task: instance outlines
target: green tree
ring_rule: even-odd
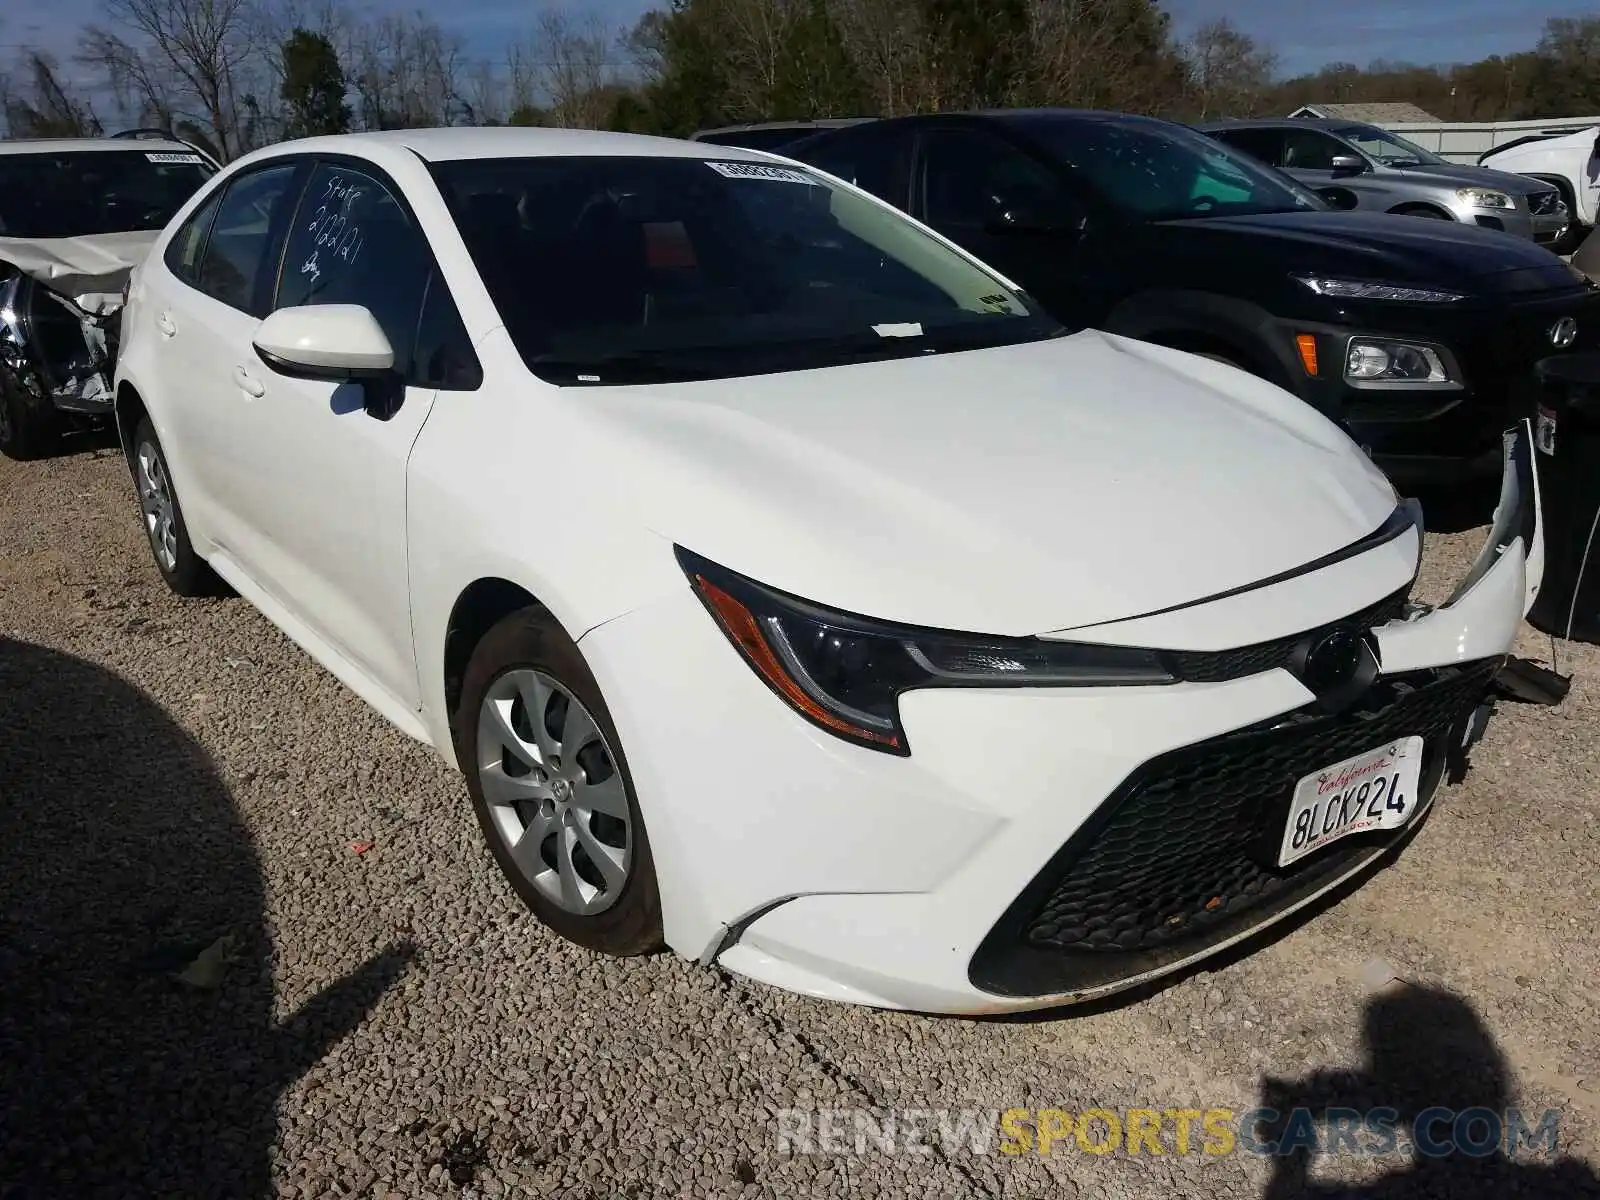
[[[345,75],[334,46],[325,35],[296,27],[281,46],[283,84],[280,95],[287,107],[286,134],[290,138],[343,133],[350,129],[351,110],[346,100]]]

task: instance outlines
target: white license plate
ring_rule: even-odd
[[[1295,787],[1277,864],[1285,866],[1352,834],[1398,828],[1409,822],[1417,809],[1424,740],[1416,736],[1399,739],[1327,767],[1301,779]]]

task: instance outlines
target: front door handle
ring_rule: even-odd
[[[242,366],[236,366],[233,371],[233,379],[237,386],[248,395],[254,398],[258,398],[264,394],[265,386],[255,378]]]
[[[155,323],[160,334],[165,338],[171,338],[177,334],[177,327],[167,312],[160,312],[155,319]]]

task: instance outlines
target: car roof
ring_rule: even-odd
[[[927,114],[915,114],[873,120],[874,127],[895,127],[967,123],[985,123],[1018,128],[1024,130],[1057,123],[1172,126],[1173,122],[1160,118],[1107,110],[1060,108],[1022,108],[957,111]],[[783,148],[783,153],[813,145],[829,142],[839,131],[825,130]]]
[[[704,158],[711,154],[727,160],[771,161],[770,155],[740,147],[708,145],[685,140],[637,134],[564,128],[504,127],[445,127],[380,131],[316,137],[277,143],[248,157],[252,160],[292,153],[383,155],[397,148],[407,150],[427,162],[520,157],[629,157]]]
[[[131,151],[199,153],[194,147],[174,140],[115,138],[98,138],[0,139],[0,155],[49,154],[67,152]]]
[[[842,118],[799,119],[787,121],[776,121],[728,125],[701,129],[691,135],[690,140],[696,140],[708,135],[793,129],[800,130],[826,130],[848,127],[877,120],[871,117],[850,117]]]
[[[1276,118],[1234,118],[1197,122],[1194,127],[1203,131],[1227,129],[1269,128],[1289,128],[1312,127],[1333,131],[1375,127],[1366,122],[1337,118],[1311,118],[1280,117]]]

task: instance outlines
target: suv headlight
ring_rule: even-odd
[[[1318,295],[1344,299],[1373,300],[1416,303],[1451,303],[1465,298],[1461,293],[1363,281],[1296,275],[1296,281]]]
[[[1168,684],[1176,681],[1156,651],[1038,639],[954,633],[887,623],[827,609],[767,587],[676,546],[677,559],[709,613],[755,673],[797,713],[828,732],[860,745],[899,755],[911,753],[898,716],[898,696],[904,691],[931,687],[1040,687]]]
[[[1344,374],[1346,382],[1354,386],[1394,386],[1447,389],[1460,387],[1460,381],[1452,377],[1443,350],[1430,344],[1372,337],[1353,337],[1348,344]]]
[[[1457,198],[1462,202],[1473,207],[1494,210],[1510,211],[1515,209],[1516,205],[1513,197],[1503,192],[1479,188],[1464,188],[1457,191]]]

